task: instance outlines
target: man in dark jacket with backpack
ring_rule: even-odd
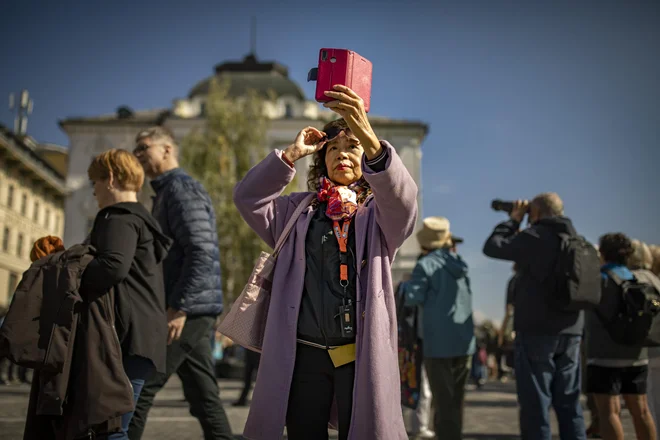
[[[175,240],[163,265],[168,317],[169,332],[166,374],[158,374],[146,383],[139,398],[129,431],[130,440],[139,440],[144,430],[148,412],[152,405],[156,393],[164,386],[171,375],[176,372],[181,379],[185,397],[189,401],[191,414],[200,420],[205,440],[228,439],[233,438],[228,420],[222,404],[213,366],[211,339],[216,318],[222,311],[221,275],[215,213],[210,197],[202,185],[179,167],[178,156],[178,147],[171,133],[165,128],[159,126],[145,130],[137,135],[134,153],[143,167],[156,193],[153,203],[152,215],[158,220],[164,233]]]
[[[584,317],[581,311],[567,311],[555,305],[557,291],[556,270],[561,254],[562,243],[560,233],[573,237],[577,235],[570,219],[563,215],[563,203],[556,193],[544,193],[534,198],[531,202],[519,201],[514,203],[509,220],[498,225],[485,244],[483,251],[488,257],[515,262],[518,269],[518,275],[514,305],[516,312],[514,319],[515,340],[515,364],[521,435],[525,439],[551,439],[549,407],[554,406],[562,439],[586,439],[585,428],[580,401],[580,347],[584,324]],[[531,227],[520,231],[520,226],[527,213]]]

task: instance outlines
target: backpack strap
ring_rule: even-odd
[[[613,280],[617,286],[621,287],[625,282],[625,281],[620,278],[613,270],[609,269],[606,272],[609,278]]]

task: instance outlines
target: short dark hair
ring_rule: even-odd
[[[634,252],[631,239],[622,233],[609,233],[600,237],[599,242],[599,250],[605,262],[625,265],[630,257]]]
[[[323,148],[314,154],[312,163],[309,168],[307,180],[308,189],[311,191],[316,192],[320,189],[319,179],[324,176],[327,177],[328,173],[325,161],[325,157],[327,149],[325,145]],[[328,123],[324,126],[322,131],[326,133],[329,131],[336,132],[343,130],[349,130],[348,125],[344,119],[337,119]]]

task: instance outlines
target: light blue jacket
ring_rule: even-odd
[[[410,280],[406,285],[405,299],[406,305],[419,305],[423,308],[424,358],[446,358],[472,355],[475,351],[475,342],[472,306],[472,293],[468,273],[468,266],[460,256],[446,249],[438,249],[421,258],[414,269]]]

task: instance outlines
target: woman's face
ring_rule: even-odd
[[[328,174],[328,178],[336,184],[343,185],[349,185],[357,181],[362,177],[361,162],[364,151],[356,137],[347,130],[342,132],[337,136],[326,144],[325,162]]]
[[[92,181],[93,191],[95,198],[96,198],[99,209],[102,209],[114,203],[113,191],[110,188],[110,179],[106,179],[104,180],[96,180]]]

